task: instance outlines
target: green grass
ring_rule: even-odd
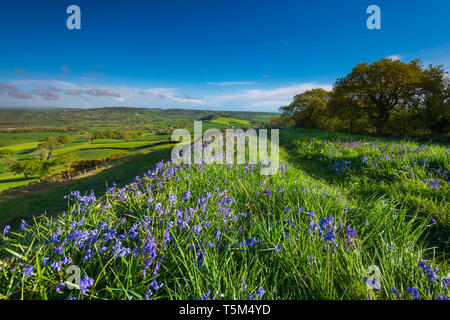
[[[61,184],[36,186],[34,192],[29,192],[19,193],[11,196],[0,198],[0,206],[2,209],[0,213],[0,223],[4,223],[7,221],[17,221],[24,217],[37,216],[41,215],[45,212],[51,215],[66,209],[67,207],[67,201],[62,198],[76,189],[82,192],[89,192],[92,190],[97,193],[101,193],[105,191],[107,186],[116,183],[120,185],[128,183],[130,178],[150,169],[156,162],[162,159],[167,159],[170,151],[166,146],[162,145],[154,148],[152,152],[136,155],[131,158],[125,158],[119,164],[95,174],[84,177]]]
[[[86,150],[81,150],[73,152],[71,152],[71,154],[78,157],[82,159],[92,160],[105,158],[117,153],[119,151],[116,149],[90,149]]]
[[[442,281],[450,272],[445,248],[448,238],[448,195],[448,176],[443,176],[443,170],[448,170],[448,147],[428,145],[424,146],[408,141],[395,141],[306,130],[287,130],[282,132],[281,169],[275,176],[260,176],[260,165],[219,165],[187,166],[162,165],[124,187],[110,185],[111,174],[106,172],[81,186],[74,185],[70,190],[82,189],[81,195],[74,194],[65,215],[35,217],[24,231],[11,232],[3,237],[0,248],[4,258],[0,278],[0,294],[6,299],[132,299],[180,299],[209,298],[242,299],[398,299],[392,288],[402,293],[401,299],[412,299],[407,288],[417,288],[421,299],[435,299],[440,295],[448,296]],[[79,266],[84,279],[93,279],[90,286],[71,290],[65,286],[56,292],[56,284],[68,281],[65,269],[69,265]],[[380,290],[371,290],[364,281],[370,266],[377,266],[380,271]],[[438,266],[436,283],[429,280],[420,266],[421,262]],[[114,171],[131,181],[137,167],[131,160],[123,170],[119,168]],[[170,149],[162,149],[163,154],[151,153],[152,161],[140,158],[149,168],[160,158],[168,157]],[[45,194],[32,207],[55,208],[56,198],[47,203]],[[98,185],[96,196],[82,197],[90,187]],[[439,189],[423,181],[424,177],[439,180]],[[71,260],[59,270],[55,269],[55,263],[62,262],[64,257]],[[34,275],[23,277],[24,267],[32,268]],[[60,199],[62,192],[54,189],[50,193]],[[106,180],[110,188],[103,194]],[[423,159],[428,159],[428,166],[424,167]],[[400,192],[404,183],[407,191]],[[365,155],[370,161],[362,160]]]
[[[11,145],[7,146],[9,147],[0,148],[0,150],[4,149],[8,149],[12,150],[17,153],[19,153],[28,150],[37,148],[37,145],[41,142],[37,141],[31,141],[33,142],[28,142]]]
[[[76,134],[72,132],[35,132],[31,133],[0,133],[0,144],[5,145],[4,148],[9,148],[9,146],[14,145],[20,144],[28,142],[44,141],[48,138],[63,135],[73,136]]]
[[[128,154],[132,154],[146,150],[151,149],[155,143],[160,142],[164,140],[168,140],[168,137],[160,136],[153,134],[146,134],[141,140],[133,141],[129,141],[114,139],[96,139],[90,142],[75,138],[70,144],[59,146],[51,152],[53,157],[64,155],[72,155],[83,159],[92,160],[105,158],[112,155],[120,152],[124,152]],[[21,175],[15,175],[7,170],[7,161],[3,161],[0,168],[0,191],[24,185],[38,178],[30,179],[25,180]],[[19,160],[28,159],[32,159],[38,157],[37,149],[38,141],[27,142],[6,147],[15,151],[14,157]],[[59,170],[62,168],[53,168],[50,174]]]
[[[18,187],[29,183],[35,179],[32,178],[26,179],[22,176],[15,175],[14,173],[8,172],[3,172],[5,173],[0,173],[0,191],[7,190],[10,188]]]
[[[117,150],[116,152],[132,149],[141,148],[148,145],[151,145],[154,141],[151,142],[147,141],[124,141],[118,140],[117,142],[111,143],[86,143],[78,144],[66,147],[61,147],[53,151],[53,155],[56,156],[64,154],[70,154],[75,153],[81,150],[83,151],[92,150],[113,149]]]

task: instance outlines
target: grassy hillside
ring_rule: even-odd
[[[314,131],[286,130],[281,133],[282,163],[279,172],[273,176],[260,175],[260,165],[227,165],[177,166],[170,163],[160,163],[125,186],[109,184],[105,194],[71,192],[68,210],[54,218],[44,216],[28,220],[16,232],[5,228],[1,242],[0,294],[5,298],[100,299],[345,299],[436,299],[448,296],[448,257],[449,159],[447,146],[421,145],[406,141],[382,141],[372,138]],[[69,265],[79,266],[82,274],[80,285],[70,290],[65,271]],[[379,289],[372,289],[366,283],[371,280],[370,266],[380,269]]]

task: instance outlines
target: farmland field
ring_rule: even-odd
[[[450,159],[448,146],[301,129],[280,131],[280,171],[272,176],[260,175],[261,164],[184,166],[158,160],[167,159],[170,148],[161,146],[158,154],[150,153],[152,159],[139,175],[129,170],[115,186],[109,174],[96,176],[96,184],[106,180],[108,184],[94,193],[84,185],[79,193],[72,187],[66,205],[55,218],[48,216],[22,217],[22,224],[2,237],[4,251],[11,261],[3,264],[0,276],[0,290],[5,298],[48,299],[436,299],[446,297],[449,283],[448,255],[450,198],[449,175]],[[83,274],[80,286],[71,291],[63,276],[64,266],[77,265]],[[380,271],[380,282],[374,288],[367,285],[371,279],[370,266]],[[123,164],[132,169],[133,161]],[[54,193],[62,198],[61,190]]]
[[[4,150],[10,150],[14,154],[8,159],[0,159],[0,192],[12,188],[16,188],[37,180],[38,176],[31,176],[26,179],[22,176],[9,171],[7,166],[14,160],[29,160],[41,157],[39,145],[53,138],[60,136],[67,136],[72,140],[68,143],[56,145],[54,149],[49,150],[53,159],[59,156],[71,157],[75,159],[94,160],[106,158],[119,153],[130,155],[151,150],[154,144],[170,140],[169,129],[173,126],[185,127],[192,130],[193,121],[208,116],[213,116],[219,113],[207,111],[173,110],[126,108],[102,108],[85,110],[73,109],[35,110],[17,109],[19,110],[0,109],[0,153]],[[234,112],[227,116],[217,117],[218,122],[210,121],[204,121],[204,129],[223,126],[233,123],[238,127],[260,125],[271,113],[258,114],[258,120],[253,119],[254,113],[248,112]],[[96,131],[121,130],[126,132],[138,135],[130,139],[116,138],[92,138]],[[54,166],[49,173],[55,173],[65,168],[59,166]]]

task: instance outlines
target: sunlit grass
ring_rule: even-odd
[[[11,231],[1,239],[2,269],[0,273],[0,295],[7,299],[66,299],[72,297],[79,299],[193,299],[198,298],[255,299],[398,299],[392,288],[402,293],[402,300],[414,297],[407,291],[417,288],[421,300],[448,296],[443,279],[448,278],[448,263],[442,238],[448,228],[448,178],[426,170],[448,170],[448,149],[441,146],[421,146],[415,143],[366,141],[342,136],[338,139],[319,134],[292,131],[282,135],[282,166],[275,176],[261,176],[259,165],[226,165],[180,166],[160,164],[125,187],[112,187],[102,196],[72,194],[70,210],[53,218],[43,216],[29,222],[23,231]],[[89,281],[82,282],[83,290],[66,288],[68,275],[65,270],[70,265],[78,266]],[[370,289],[364,281],[372,264],[381,270],[380,290]],[[440,269],[429,275],[418,265],[422,261]],[[422,180],[431,176],[439,181],[439,189]],[[423,159],[428,159],[429,167],[423,168]],[[388,154],[391,160],[378,157]],[[371,162],[362,161],[365,155]],[[351,162],[342,166],[342,160]],[[59,272],[58,262],[63,263]]]

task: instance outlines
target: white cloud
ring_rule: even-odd
[[[16,85],[30,85],[45,86],[54,87],[66,90],[72,90],[79,89],[79,87],[75,84],[70,82],[58,80],[16,80],[10,82]]]
[[[397,54],[393,55],[391,55],[386,58],[391,59],[395,61],[397,60],[401,60],[402,58],[402,56]]]
[[[197,98],[193,98],[189,96],[181,96],[176,94],[177,89],[175,88],[151,88],[149,89],[141,90],[140,93],[146,96],[149,96],[154,98],[155,99],[164,99],[171,102],[183,103],[198,104],[202,104],[203,102],[202,100]]]
[[[314,88],[322,88],[326,90],[331,90],[333,85],[325,84],[306,83],[304,84],[297,84],[289,86],[272,89],[262,90],[264,89],[256,89],[246,90],[240,93],[235,94],[212,96],[206,97],[204,101],[217,105],[223,105],[248,107],[246,106],[260,107],[265,110],[275,110],[279,107],[290,103],[295,95]]]
[[[302,83],[267,89],[254,89],[230,88],[231,92],[214,95],[210,95],[199,98],[190,95],[178,88],[144,88],[125,86],[98,86],[92,87],[59,80],[23,80],[14,82],[18,89],[29,95],[29,99],[20,99],[20,105],[14,97],[2,97],[1,106],[12,106],[16,105],[29,106],[87,107],[119,106],[126,102],[126,106],[145,107],[155,107],[170,108],[174,107],[185,108],[202,108],[226,110],[244,110],[269,111],[277,111],[279,107],[290,103],[295,95],[313,88],[322,88],[328,90],[332,90],[332,85],[328,84],[308,83]],[[51,96],[46,95],[44,99],[39,98],[38,92],[42,95],[43,91],[35,91],[37,86],[52,92]]]

